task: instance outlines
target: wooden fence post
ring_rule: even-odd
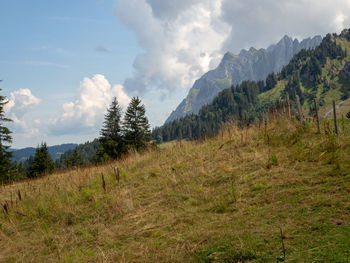
[[[104,175],[101,171],[102,186],[105,193],[106,191],[106,185]]]
[[[114,172],[118,187],[119,193],[120,191],[120,172],[118,167],[114,167]]]
[[[317,123],[317,127],[318,133],[320,133],[320,129],[319,118],[317,104],[316,99],[314,99],[314,105],[316,117]]]
[[[334,120],[335,133],[338,135],[338,129],[337,122],[336,111],[336,107],[334,99],[333,101],[333,106]]]
[[[300,102],[300,99],[298,95],[296,95],[297,106],[298,112],[299,117],[301,125],[302,125],[304,124],[303,115]]]
[[[291,117],[291,112],[290,105],[290,101],[288,92],[286,92],[286,102],[287,106],[286,104],[287,110],[287,115],[290,120]]]

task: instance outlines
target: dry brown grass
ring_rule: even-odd
[[[123,160],[96,167],[85,168],[58,173],[38,179],[0,187],[0,202],[9,204],[9,214],[3,213],[0,217],[0,262],[275,262],[282,257],[280,234],[280,226],[285,236],[286,262],[349,262],[350,243],[345,242],[350,239],[350,187],[349,136],[343,135],[339,139],[315,134],[315,127],[300,128],[297,122],[280,119],[270,123],[265,132],[264,128],[252,127],[243,131],[231,125],[215,138],[199,142],[179,142],[158,151],[152,151],[142,154],[134,154]],[[119,167],[121,174],[120,191],[115,178],[114,166]],[[105,175],[106,191],[102,187],[101,172]],[[23,201],[17,200],[19,190]]]

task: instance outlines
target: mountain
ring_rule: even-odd
[[[296,108],[296,95],[299,96],[304,114],[311,118],[313,117],[314,99],[316,99],[320,110],[320,116],[324,118],[330,115],[333,100],[337,102],[342,114],[349,112],[350,92],[350,30],[343,30],[341,34],[328,34],[316,48],[307,50],[303,49],[298,52],[282,70],[279,74],[269,74],[265,81],[244,81],[238,85],[222,90],[212,102],[202,107],[197,114],[191,114],[179,119],[167,122],[161,127],[153,129],[152,137],[158,142],[184,138],[197,139],[204,135],[214,135],[220,128],[222,124],[233,119],[238,120],[242,126],[243,121],[253,121],[256,117],[261,118],[271,107],[276,105],[276,101],[285,98],[288,92],[294,112]]]
[[[12,156],[13,154],[12,160],[15,160],[19,162],[27,159],[31,156],[35,156],[36,148],[30,147],[26,147],[28,148],[18,149],[13,149],[12,152]],[[49,152],[53,160],[55,160],[58,158],[64,153],[69,150],[73,149],[78,145],[76,144],[64,144],[60,145],[57,145],[48,147]]]
[[[252,47],[248,50],[242,50],[237,56],[228,51],[217,68],[206,73],[200,79],[196,80],[188,95],[170,115],[166,121],[167,122],[183,117],[188,114],[193,113],[197,114],[201,107],[212,102],[219,92],[226,88],[229,88],[232,84],[236,85],[245,80],[264,80],[269,74],[273,72],[277,73],[290,61],[294,54],[298,53],[302,49],[312,49],[319,45],[322,40],[322,36],[317,36],[305,39],[300,42],[296,39],[286,36],[284,36],[278,43],[267,48],[258,50]]]

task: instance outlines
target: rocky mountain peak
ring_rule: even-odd
[[[242,49],[238,56],[230,52],[226,52],[222,60],[217,68],[204,74],[200,79],[196,80],[188,95],[171,114],[166,121],[166,122],[183,117],[188,114],[194,113],[198,113],[201,107],[212,102],[212,101],[222,89],[228,88],[232,85],[236,85],[245,80],[262,80],[266,78],[268,74],[273,72],[278,73],[284,65],[288,64],[293,56],[302,49],[309,49],[318,46],[322,40],[322,36],[317,36],[313,38],[308,38],[301,41],[294,39],[289,36],[285,35],[278,43],[270,46],[266,49],[257,49],[252,47],[248,50]]]

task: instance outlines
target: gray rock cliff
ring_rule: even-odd
[[[277,73],[290,61],[294,54],[298,53],[302,49],[307,49],[314,48],[320,44],[322,40],[322,36],[317,36],[305,39],[300,42],[296,39],[286,36],[284,36],[278,43],[267,48],[258,50],[252,47],[248,50],[242,50],[237,56],[230,52],[226,53],[217,68],[206,73],[199,79],[195,81],[187,96],[171,114],[166,121],[167,122],[180,118],[192,113],[198,113],[201,107],[211,102],[218,94],[223,89],[228,88],[232,85],[236,85],[245,80],[265,80],[268,74],[273,72]]]

